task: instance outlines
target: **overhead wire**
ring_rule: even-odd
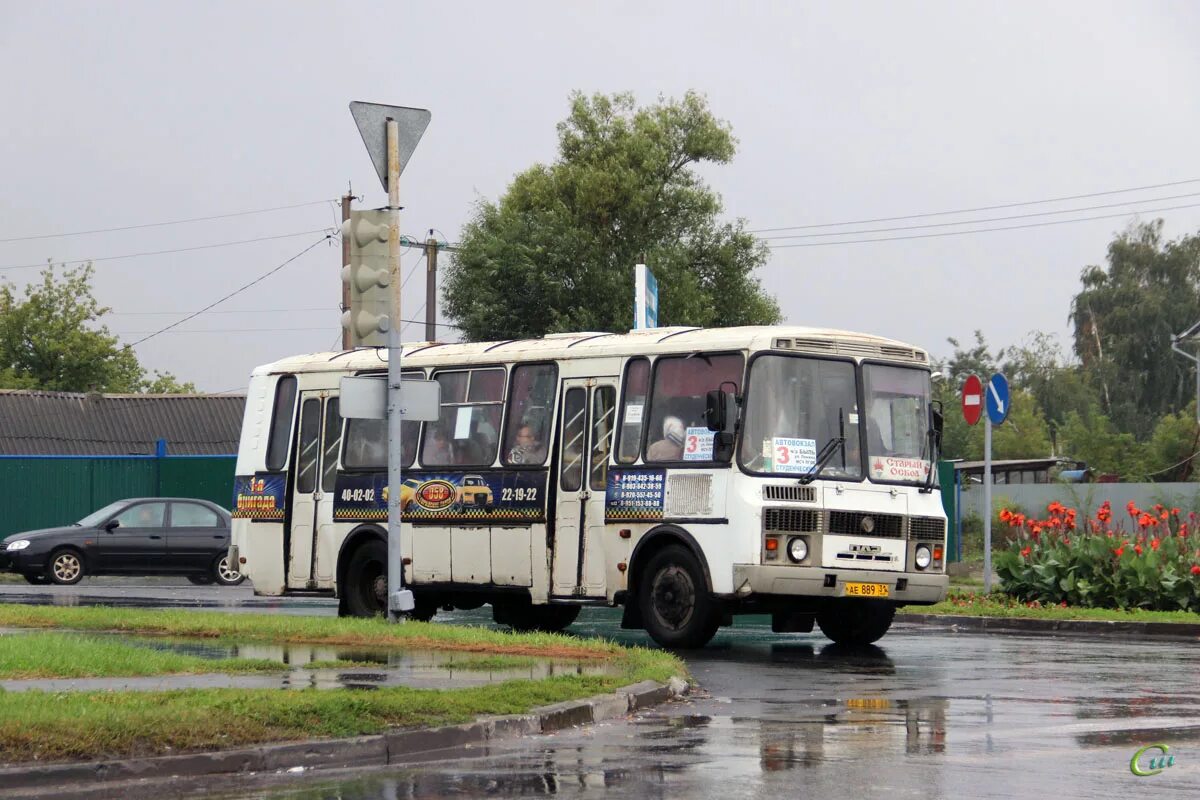
[[[1131,215],[1127,213],[1101,215],[1063,220],[1057,220],[1035,223],[960,231],[947,231],[906,236],[880,237],[876,238],[782,244],[764,243],[772,250],[796,248],[819,247],[892,241],[946,237],[1043,227],[1106,219],[1123,218]],[[1200,203],[1143,210],[1135,213],[1156,213],[1200,207]],[[844,235],[853,235],[854,232],[848,232]]]
[[[801,234],[793,234],[759,237],[763,241],[843,236],[924,229],[977,224],[1024,219],[1112,208],[1144,203],[1160,202],[1187,198],[1200,197],[1200,191],[1177,195],[1151,198],[1067,209],[967,220],[881,228]],[[1136,209],[1128,213],[1137,213]]]
[[[334,233],[326,233],[322,238],[315,241],[299,252],[275,267],[203,308],[175,322],[149,334],[127,346],[133,347],[170,330],[204,313],[210,309],[226,301],[257,284],[284,268],[323,242],[334,238]]]
[[[316,201],[259,209],[174,220],[139,224],[115,227],[50,234],[43,234],[5,238],[0,239],[1,243],[59,238],[167,226],[222,219],[300,208],[321,205],[331,201],[324,199]]]
[[[911,219],[972,213],[1082,199],[1178,186],[1199,183],[1200,178],[1196,178],[1149,185],[1036,200],[940,211],[845,221],[753,229],[748,233],[766,233],[780,231],[844,226],[899,221]]]
[[[331,237],[335,234],[328,233],[329,229],[324,228],[284,234],[186,247],[109,256],[96,257],[56,262],[54,264],[63,266],[176,253],[197,251],[267,241],[306,236],[318,233],[327,233],[326,239]],[[49,261],[32,264],[0,266],[0,272],[46,267]]]

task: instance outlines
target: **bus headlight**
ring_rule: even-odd
[[[932,561],[932,553],[930,549],[927,545],[922,544],[917,546],[915,553],[915,563],[918,569],[924,570],[929,567]]]
[[[800,563],[806,559],[808,555],[808,548],[807,541],[802,537],[794,537],[789,540],[787,548],[788,555],[790,560],[796,563]]]

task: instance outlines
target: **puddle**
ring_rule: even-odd
[[[254,642],[214,642],[179,639],[136,637],[119,634],[55,630],[90,637],[102,637],[124,645],[172,652],[213,660],[236,658],[272,661],[281,665],[281,672],[250,674],[215,673],[131,677],[0,680],[0,689],[7,691],[118,691],[131,690],[154,691],[195,688],[366,689],[397,687],[446,689],[482,686],[512,680],[534,680],[563,675],[601,676],[618,673],[619,667],[608,663],[559,661],[523,656],[499,656],[491,654],[305,644],[274,644]],[[0,635],[25,635],[33,637],[41,631],[0,628]],[[324,666],[331,662],[355,662],[364,666]]]

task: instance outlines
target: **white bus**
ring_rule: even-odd
[[[665,647],[701,647],[737,613],[771,614],[775,631],[812,631],[814,622],[835,642],[868,643],[886,633],[897,606],[933,604],[946,596],[946,518],[933,480],[942,414],[931,405],[929,355],[912,345],[864,334],[794,327],[707,329],[676,327],[609,333],[556,334],[533,340],[404,345],[404,373],[441,383],[439,421],[403,424],[402,563],[421,620],[443,609],[472,609],[490,602],[496,621],[521,630],[561,630],[572,623],[583,605],[623,606],[623,627],[642,628]],[[232,555],[261,595],[321,592],[338,596],[343,615],[374,615],[386,611],[386,423],[338,416],[340,378],[386,372],[386,349],[366,348],[288,358],[256,369],[250,381],[237,465]]]

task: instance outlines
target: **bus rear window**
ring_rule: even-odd
[[[286,464],[294,409],[297,391],[296,377],[288,375],[281,378],[277,384],[272,416],[271,428],[266,457],[266,467],[268,471],[282,471]]]

